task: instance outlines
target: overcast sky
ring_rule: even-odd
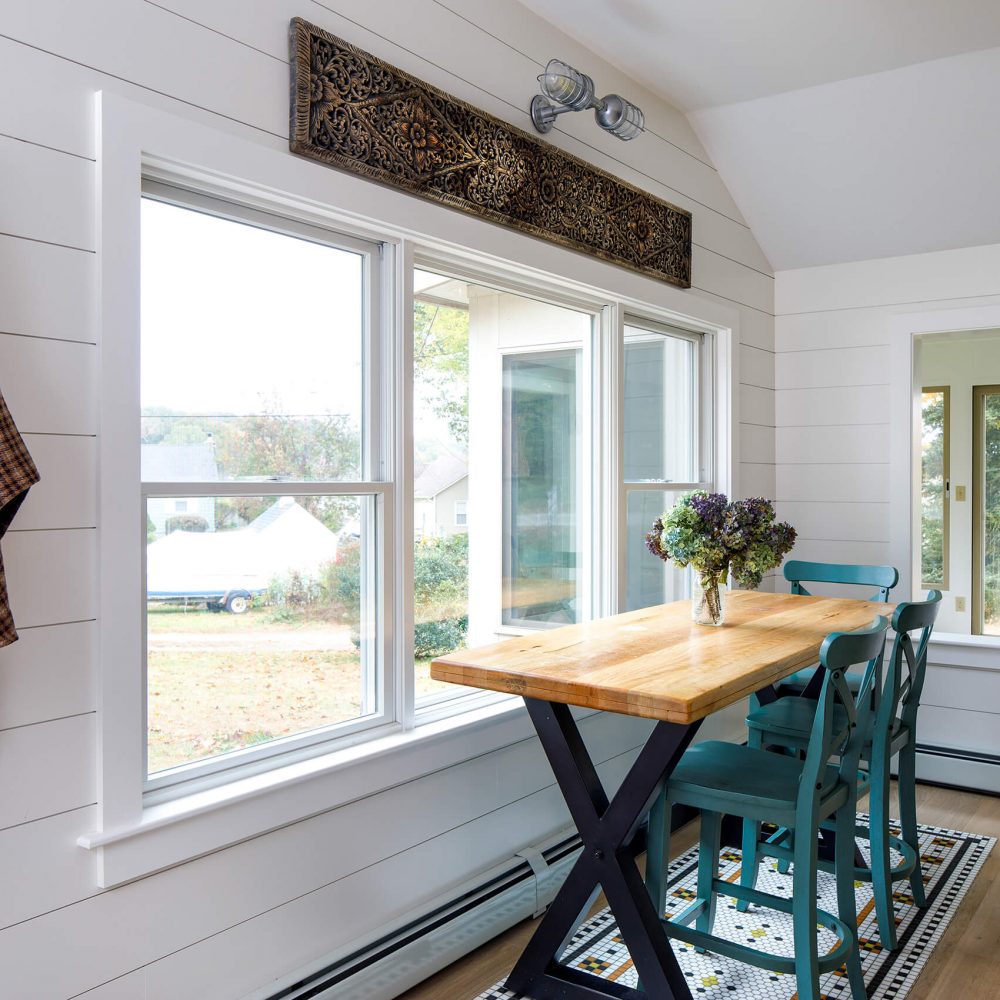
[[[143,198],[142,209],[142,321],[141,406],[159,406],[197,414],[261,412],[263,397],[274,401],[288,414],[349,413],[358,423],[361,395],[361,256]]]

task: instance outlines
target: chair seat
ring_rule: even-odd
[[[763,706],[748,714],[746,721],[748,727],[776,737],[769,742],[780,743],[780,737],[790,738],[795,746],[804,745],[808,740],[815,716],[817,702],[812,699],[797,697],[787,697]],[[848,725],[847,713],[842,705],[834,705],[832,715],[833,728],[837,734],[844,734]],[[898,724],[898,728],[891,738],[891,753],[896,754],[909,740],[909,730],[904,724]],[[863,760],[870,760],[872,747],[871,740],[867,739],[863,745],[861,756]]]
[[[815,672],[820,667],[816,665],[798,671],[790,675],[777,684],[777,688],[779,695],[786,696],[799,694],[806,689]],[[848,671],[846,675],[849,688],[856,695],[860,689],[863,678],[863,673]]]
[[[761,707],[749,713],[746,718],[746,723],[749,728],[776,735],[795,737],[797,741],[807,742],[814,722],[817,704],[814,699],[798,697],[785,697]],[[833,705],[832,718],[832,728],[839,737],[846,733],[850,721],[843,705]]]
[[[672,802],[691,802],[705,792],[718,793],[726,799],[726,811],[736,815],[755,814],[762,805],[769,809],[794,809],[804,764],[796,758],[781,756],[770,752],[721,741],[705,741],[688,749],[669,779],[668,795]],[[838,783],[838,769],[829,765],[824,772],[824,783],[819,795],[824,798],[834,790]]]

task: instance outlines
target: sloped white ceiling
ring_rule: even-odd
[[[575,0],[521,0],[671,102],[685,110],[772,266],[778,270],[1000,242],[1000,131],[996,127],[1000,82],[1000,3],[995,0],[806,0]]]

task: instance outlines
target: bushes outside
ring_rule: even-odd
[[[425,659],[451,651],[465,643],[468,629],[467,604],[468,582],[468,540],[465,534],[450,537],[424,539],[416,542],[414,552],[414,585],[415,607],[414,652],[417,659]],[[325,568],[320,584],[324,599],[337,614],[355,628],[360,619],[360,569],[361,551],[359,542],[345,543],[338,554],[338,561]]]
[[[202,516],[194,514],[178,514],[166,519],[165,526],[165,533],[168,535],[175,531],[203,532],[207,532],[209,527],[208,521]]]

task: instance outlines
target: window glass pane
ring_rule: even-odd
[[[645,545],[645,537],[661,514],[672,507],[680,494],[672,492],[631,490],[627,494],[626,540],[626,611],[662,604],[690,597],[690,570],[679,569],[671,562],[665,562],[649,553]]]
[[[580,511],[580,474],[582,466],[582,441],[579,405],[581,350],[562,350],[504,357],[504,398],[505,432],[504,463],[505,590],[504,623],[571,623],[579,620]]]
[[[414,273],[414,556],[415,682],[418,706],[466,693],[467,689],[429,679],[430,660],[460,647],[483,645],[501,638],[501,626],[575,620],[579,613],[582,461],[580,438],[587,419],[581,406],[583,352],[592,331],[592,315],[418,268]]]
[[[364,321],[364,257],[359,254],[144,198],[142,202],[141,347],[142,479],[147,482],[275,479],[312,480],[359,479],[361,472],[362,353]]]
[[[947,395],[942,389],[922,392],[921,533],[921,574],[924,585],[944,585],[946,569],[945,559],[946,549],[946,497],[945,492],[946,470],[945,466],[947,413],[946,409]]]
[[[374,644],[374,498],[349,496],[223,497],[188,497],[186,514],[172,514],[170,498],[150,497],[147,501],[146,583],[148,770],[149,774],[373,714],[378,708]]]
[[[982,534],[982,553],[984,561],[982,568],[983,633],[989,635],[1000,635],[1000,392],[983,392],[981,413],[983,422],[981,439],[982,443],[980,483],[983,491],[979,529]]]
[[[695,482],[698,477],[696,467],[697,446],[696,395],[696,345],[693,341],[625,325],[624,421],[624,473],[626,481]]]

